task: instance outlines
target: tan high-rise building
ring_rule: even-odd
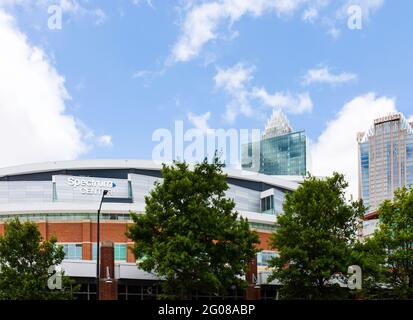
[[[409,123],[401,113],[396,113],[375,120],[373,125],[368,132],[358,133],[357,139],[359,146],[359,195],[363,200],[370,212],[376,211],[382,202],[387,199],[392,199],[395,191],[399,188],[404,186],[411,187],[413,184],[413,124]]]

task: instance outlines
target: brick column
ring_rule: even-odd
[[[248,265],[248,270],[246,274],[246,279],[248,284],[247,288],[245,292],[245,299],[248,300],[260,300],[261,298],[261,289],[259,288],[255,288],[258,277],[257,261],[256,258],[255,259],[251,261]]]
[[[39,232],[40,230],[41,235],[44,240],[48,240],[48,228],[47,221],[43,220],[38,222]]]
[[[114,246],[113,242],[109,241],[103,241],[100,247],[100,300],[118,300],[118,284],[115,278],[114,257]],[[110,281],[107,280],[109,275]]]
[[[85,220],[83,221],[82,222],[82,259],[85,260],[92,260],[92,245],[91,226],[91,221],[89,220]]]
[[[132,242],[128,242],[127,245],[127,257],[126,262],[131,263],[135,263],[136,261],[135,255],[133,254],[132,250],[134,246],[134,243]]]

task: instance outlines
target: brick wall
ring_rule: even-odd
[[[271,233],[263,232],[258,232],[260,240],[260,244],[259,244],[258,248],[262,250],[271,250],[270,243],[269,244],[269,239],[271,235]]]
[[[58,242],[65,243],[82,243],[82,254],[84,260],[92,260],[92,243],[96,243],[97,228],[96,223],[89,220],[79,222],[51,222],[41,221],[38,223],[41,234],[44,239],[49,239],[54,234],[57,238]],[[125,235],[129,225],[127,222],[111,221],[100,222],[100,241],[111,241],[115,243],[127,243],[127,262],[135,262],[134,254],[130,251],[134,244]],[[268,241],[271,233],[262,232],[258,232],[260,239],[260,243],[258,247],[263,250],[271,250]],[[4,223],[0,223],[0,234],[3,234],[4,230]]]

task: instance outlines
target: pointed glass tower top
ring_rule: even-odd
[[[265,129],[263,135],[263,139],[266,139],[286,134],[291,133],[293,130],[287,118],[284,114],[280,109],[274,109],[272,114],[265,127]]]

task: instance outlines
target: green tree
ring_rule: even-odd
[[[216,156],[211,164],[206,159],[191,170],[186,163],[176,162],[171,166],[164,165],[161,170],[163,181],[155,185],[149,196],[145,197],[146,209],[143,215],[132,214],[134,222],[126,235],[135,242],[133,251],[137,259],[142,259],[139,267],[145,271],[154,273],[163,279],[162,284],[163,289],[168,298],[190,299],[196,292],[204,294],[224,294],[229,287],[244,288],[245,282],[240,276],[245,274],[248,262],[254,258],[256,253],[256,245],[259,241],[257,233],[250,230],[248,221],[237,214],[234,201],[225,197],[225,192],[228,188],[225,175],[222,170],[223,165]]]
[[[385,269],[384,265],[385,257],[385,253],[378,243],[372,236],[355,244],[353,252],[353,264],[359,265],[362,270],[362,289],[350,292],[356,297],[362,299],[380,299],[386,297],[389,290],[385,290],[383,286],[385,282]]]
[[[413,299],[413,189],[402,188],[395,192],[393,201],[387,200],[383,202],[378,211],[380,222],[379,227],[376,231],[371,241],[375,242],[380,248],[383,256],[382,263],[385,275],[384,283],[388,289],[384,291],[387,296],[394,297],[400,299]]]
[[[73,299],[72,280],[63,275],[62,280],[62,284],[63,290],[50,290],[48,287],[49,272],[49,267],[59,265],[62,261],[64,257],[63,247],[57,245],[54,237],[48,241],[43,241],[37,225],[33,223],[27,222],[22,223],[17,219],[6,223],[4,235],[0,237],[0,300],[48,300]]]
[[[331,282],[334,277],[346,283],[348,267],[354,263],[353,249],[357,241],[357,231],[360,225],[360,220],[366,210],[360,201],[345,201],[345,190],[348,185],[342,174],[335,173],[330,177],[322,179],[311,176],[307,177],[302,185],[294,192],[287,195],[283,208],[285,212],[277,218],[276,231],[270,239],[273,248],[279,251],[279,255],[272,260],[270,265],[275,268],[269,280],[278,279],[282,284],[280,292],[281,298],[292,299],[324,299],[343,298],[348,296],[348,290],[344,290],[337,284]]]

